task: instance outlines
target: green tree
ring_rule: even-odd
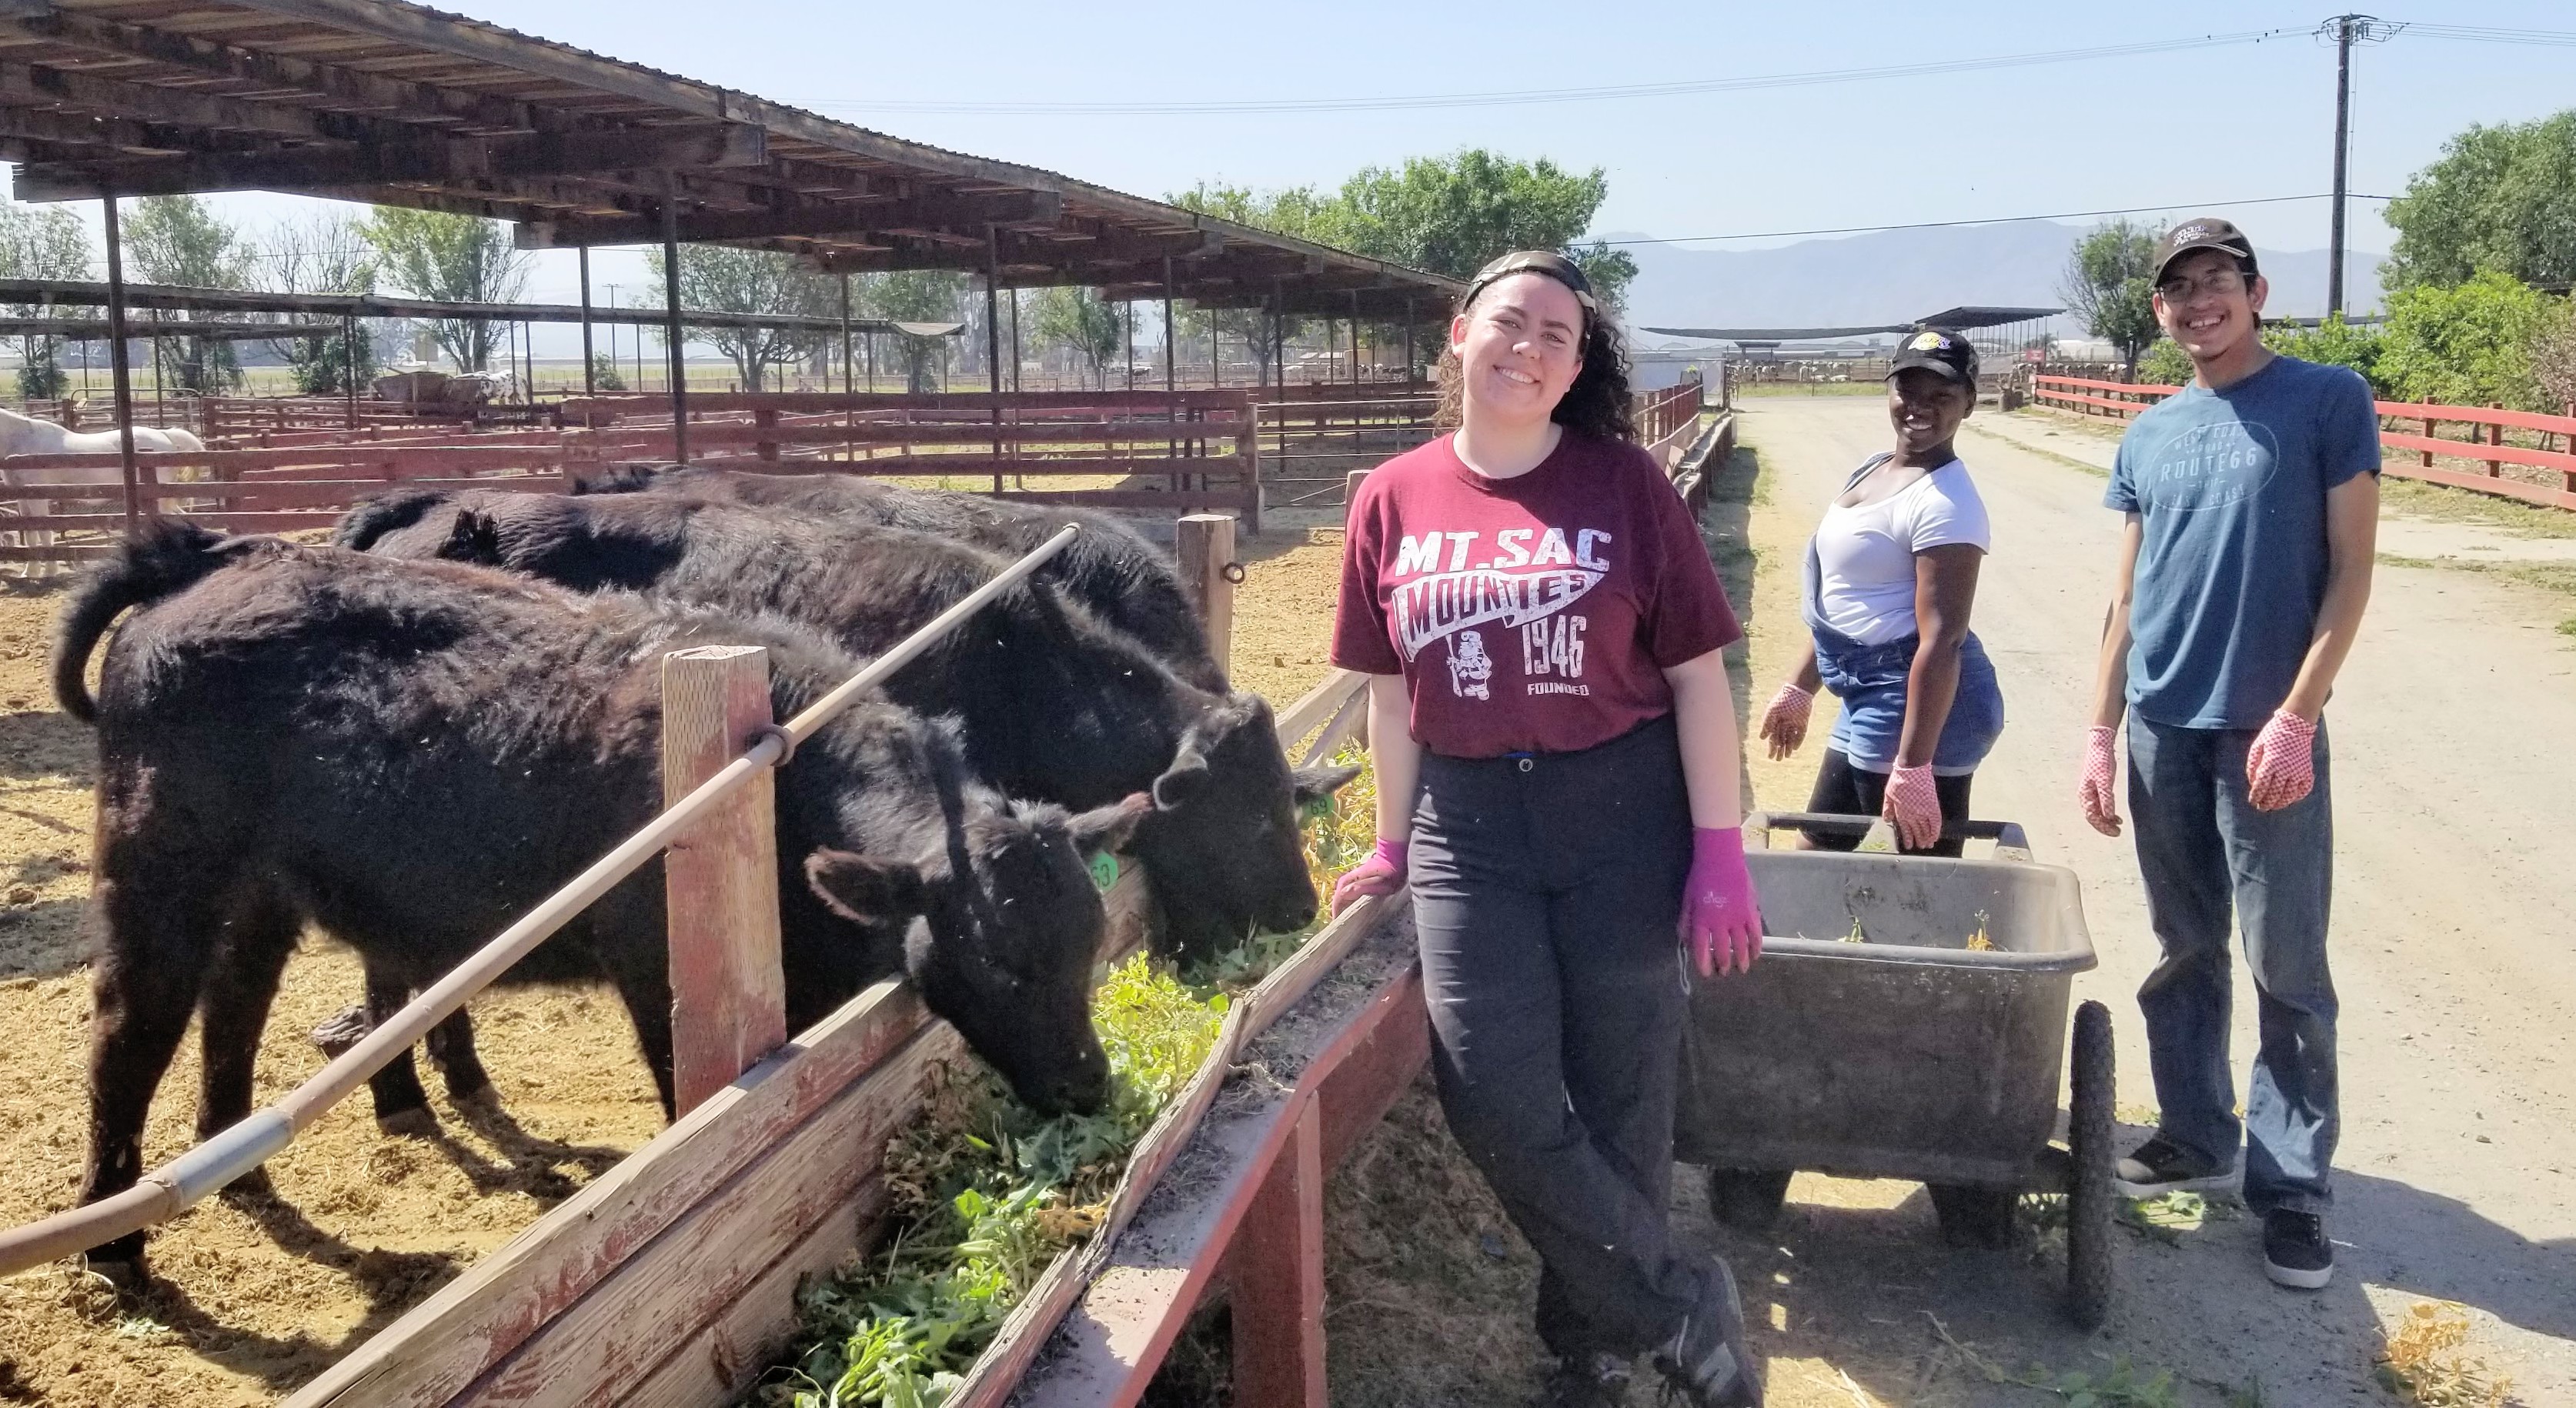
[[[92,277],[94,252],[83,223],[68,209],[59,205],[30,206],[13,202],[0,204],[0,273],[9,277],[80,280]],[[60,364],[61,338],[50,335],[32,335],[20,338],[21,366],[18,376],[19,395],[33,399],[56,399],[66,393],[69,381]],[[42,317],[60,310],[42,303],[7,307],[11,316]]]
[[[143,197],[123,222],[122,230],[129,273],[144,282],[222,289],[247,289],[255,252],[240,231],[194,195]],[[203,393],[237,386],[242,376],[233,344],[209,338],[176,338],[164,361],[180,388]],[[195,319],[222,320],[220,315],[198,312],[186,315]]]
[[[2061,277],[2060,294],[2092,334],[2111,343],[2122,355],[2129,378],[2137,376],[2140,354],[2157,338],[2158,328],[2152,307],[2154,231],[2141,224],[2118,218],[2094,228],[2075,244]]]
[[[966,280],[959,274],[927,270],[894,272],[863,277],[854,290],[854,302],[868,315],[897,322],[925,324],[953,323],[962,319]],[[933,391],[932,372],[943,371],[950,337],[900,334],[894,351],[906,370],[908,390],[917,395]]]
[[[2346,366],[2358,372],[2377,389],[2382,385],[2376,369],[2383,347],[2383,334],[2375,327],[2352,325],[2336,314],[2313,329],[2285,323],[2268,326],[2262,332],[2264,343],[2276,352],[2317,363]]]
[[[2576,296],[2554,300],[2540,323],[2532,332],[2526,343],[2526,356],[2546,401],[2542,409],[2576,415]]]
[[[1561,250],[1583,267],[1599,298],[1616,308],[1637,270],[1632,256],[1599,241],[1581,242],[1607,195],[1607,176],[1600,167],[1578,175],[1545,158],[1523,163],[1478,147],[1449,156],[1413,158],[1394,168],[1368,166],[1350,177],[1328,198],[1305,186],[1260,195],[1241,188],[1201,186],[1172,202],[1194,210],[1462,279],[1502,253],[1517,249]]]
[[[334,213],[281,224],[261,243],[257,278],[270,291],[289,293],[372,293],[376,285],[378,258],[354,219]],[[373,340],[362,332],[355,339],[336,333],[273,344],[287,361],[299,391],[309,395],[333,395],[368,386],[376,372]]]
[[[622,393],[628,389],[613,358],[607,352],[594,352],[592,359],[593,383],[597,391],[604,393]]]
[[[2545,328],[2554,310],[2550,297],[2501,272],[2487,270],[2452,288],[2420,283],[2391,293],[2376,371],[2391,398],[2474,406],[2496,403],[2523,409],[2549,409],[2529,357],[2530,341]]]
[[[2529,123],[2471,127],[2446,143],[2442,157],[2409,179],[2405,193],[2389,204],[2384,219],[2399,233],[2390,258],[2382,266],[2383,279],[2393,289],[2420,285],[2455,286],[2490,268],[2534,285],[2563,285],[2576,280],[2576,109]]]
[[[717,245],[682,245],[679,257],[681,306],[693,310],[805,317],[830,316],[838,311],[838,281],[802,267],[789,255]],[[762,389],[767,368],[809,360],[822,340],[815,333],[774,328],[702,328],[692,336],[715,346],[734,363],[743,385],[754,392]],[[659,255],[653,261],[652,297],[658,302],[668,297]]]
[[[531,268],[530,256],[514,248],[509,228],[499,221],[398,207],[379,207],[357,226],[362,237],[378,252],[380,273],[396,287],[423,299],[504,304],[520,298]],[[461,371],[484,371],[503,334],[499,324],[483,320],[439,319],[429,323],[433,339]]]
[[[2144,384],[2181,386],[2188,384],[2195,374],[2194,367],[2187,354],[2169,339],[2159,338],[2146,351],[2136,364],[2132,379]]]
[[[1039,290],[1034,311],[1034,330],[1041,346],[1062,346],[1070,348],[1089,370],[1096,385],[1106,390],[1106,365],[1119,354],[1123,341],[1123,324],[1118,306],[1101,300],[1092,289],[1057,285]]]

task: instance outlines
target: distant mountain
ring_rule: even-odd
[[[1886,231],[1757,250],[1728,250],[1657,244],[1627,245],[1640,270],[1627,295],[1630,325],[1772,327],[1892,324],[1958,305],[2061,306],[2057,290],[2069,253],[2085,228],[2042,220],[1950,228]],[[2274,289],[2267,310],[2278,316],[2315,316],[2323,311],[2328,254],[2324,250],[2276,251],[2257,248],[2258,258]],[[2383,254],[2352,250],[2347,261],[2347,306],[2358,312],[2377,308],[2380,292],[2375,271]]]

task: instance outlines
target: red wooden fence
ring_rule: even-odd
[[[2414,453],[2416,464],[2384,457],[2384,473],[2510,498],[2542,506],[2576,511],[2576,415],[2554,415],[2505,409],[2376,400],[2383,450]],[[2037,376],[2035,400],[2085,413],[2129,418],[2182,388],[2166,385],[2125,383],[2073,377]],[[2554,472],[2562,478],[2559,488],[2503,475],[2504,465]],[[2484,463],[2483,473],[2436,466],[2436,457]],[[2538,446],[2507,444],[2503,436],[2508,429],[2534,433]],[[2470,439],[2454,439],[2438,434],[2445,423],[2468,426]],[[2398,429],[2391,422],[2419,423],[2422,432]],[[2549,448],[2554,437],[2562,448]]]

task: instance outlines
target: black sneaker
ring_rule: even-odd
[[[2117,1162],[2113,1186],[2123,1196],[2134,1199],[2151,1199],[2179,1192],[2206,1194],[2233,1192],[2240,1176],[2234,1162],[2219,1166],[2176,1145],[2160,1133]]]
[[[2265,1270],[2271,1281],[2283,1287],[2306,1290],[2322,1289],[2329,1284],[2333,1270],[2333,1251],[2319,1215],[2285,1209],[2274,1209],[2265,1215],[2264,1244]]]
[[[1678,1400],[1695,1408],[1761,1408],[1764,1392],[1744,1343],[1742,1307],[1731,1271],[1719,1263],[1703,1287],[1700,1303],[1690,1312],[1672,1340],[1655,1352],[1654,1362],[1665,1378],[1665,1401]]]
[[[1548,1378],[1543,1402],[1551,1408],[1618,1408],[1626,1404],[1631,1375],[1627,1362],[1606,1353],[1561,1358]]]

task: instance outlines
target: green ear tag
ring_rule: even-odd
[[[1091,877],[1097,889],[1106,892],[1114,885],[1120,875],[1120,865],[1116,855],[1104,851],[1093,858],[1089,866]]]
[[[1311,823],[1337,815],[1337,794],[1326,793],[1305,803],[1302,809],[1301,821]]]

